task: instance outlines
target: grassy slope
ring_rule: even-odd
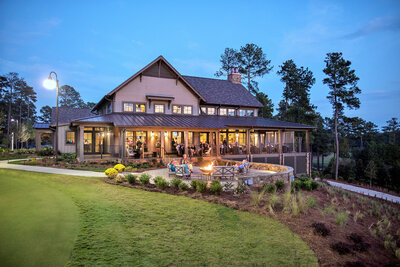
[[[284,265],[288,266],[299,265],[318,265],[315,256],[308,246],[287,228],[278,222],[263,216],[238,211],[214,204],[192,199],[114,186],[104,183],[98,179],[0,170],[1,203],[9,203],[14,199],[24,198],[24,202],[35,202],[35,197],[30,194],[25,194],[20,191],[44,191],[40,195],[43,199],[68,198],[63,201],[69,207],[72,200],[79,211],[79,232],[68,262],[71,265],[135,265],[150,266],[181,265]],[[47,231],[38,236],[25,235],[18,238],[19,234],[13,226],[20,218],[20,214],[30,210],[29,205],[11,209],[7,204],[0,204],[0,214],[11,219],[0,218],[0,237],[1,261],[10,259],[15,250],[20,250],[17,245],[23,246],[25,242],[41,242],[42,250],[53,249],[54,244],[68,244],[76,236],[72,226],[67,238],[56,237],[49,242]],[[22,258],[42,258],[44,254],[36,253],[28,249],[24,249],[18,252]],[[57,209],[42,208],[32,211],[32,217],[43,217]],[[44,224],[62,223],[65,218],[48,218]],[[11,240],[15,240],[16,245],[12,248],[7,244]],[[68,214],[76,214],[71,206]],[[67,214],[61,205],[61,214]],[[31,221],[31,218],[23,218],[24,221]]]

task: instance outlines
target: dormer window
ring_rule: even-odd
[[[163,104],[155,104],[154,107],[154,113],[165,113],[165,105]]]
[[[173,105],[173,113],[176,114],[181,114],[182,112],[182,106],[177,105]]]
[[[222,116],[227,116],[227,109],[225,108],[220,108],[219,111],[219,115]]]
[[[183,109],[184,114],[188,115],[192,115],[193,113],[193,107],[191,106],[184,106]]]
[[[132,103],[124,103],[124,112],[133,112],[133,110],[134,104]]]
[[[207,110],[207,115],[215,115],[215,108],[213,107],[208,107]]]
[[[246,116],[246,110],[242,109],[240,109],[239,112],[239,116]]]
[[[135,111],[138,112],[145,112],[146,110],[146,105],[144,104],[136,104],[135,107]]]
[[[235,116],[235,109],[231,108],[229,108],[228,111],[228,116]]]
[[[201,107],[200,112],[202,114],[207,114],[207,107]]]

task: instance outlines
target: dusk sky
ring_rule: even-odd
[[[359,78],[361,106],[359,110],[345,112],[349,116],[358,116],[382,126],[392,117],[400,117],[400,1],[203,1],[9,1],[1,0],[0,5],[0,73],[17,72],[38,92],[38,109],[44,105],[55,105],[55,92],[44,89],[42,83],[52,69],[59,74],[60,85],[68,84],[78,90],[85,101],[97,102],[106,94],[158,56],[163,55],[181,74],[212,78],[220,66],[219,58],[225,47],[238,48],[247,43],[254,43],[261,46],[274,67],[271,73],[259,79],[260,89],[272,99],[276,107],[282,96],[283,85],[276,73],[283,61],[293,59],[297,65],[307,67],[314,72],[317,81],[311,91],[311,100],[323,116],[332,116],[331,107],[326,97],[329,88],[322,83],[325,54],[329,52],[343,52],[344,58],[350,60]]]

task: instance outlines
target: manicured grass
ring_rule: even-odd
[[[197,266],[201,265],[222,266],[262,265],[275,266],[317,266],[317,260],[314,254],[306,244],[281,223],[264,216],[234,210],[222,206],[188,198],[109,185],[96,178],[88,178],[7,170],[0,170],[0,248],[1,262],[7,265],[35,265],[39,266],[76,265],[102,265],[161,266],[172,265]],[[31,250],[31,246],[39,248]]]

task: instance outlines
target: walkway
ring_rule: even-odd
[[[21,160],[22,159],[19,159],[15,160],[6,160],[0,161],[0,168],[4,168],[18,170],[37,172],[48,173],[59,174],[76,176],[97,177],[105,177],[104,173],[102,172],[97,172],[81,170],[64,169],[58,168],[47,167],[35,166],[26,165],[14,164],[9,164],[8,162]]]
[[[364,188],[350,185],[332,181],[328,180],[326,180],[327,183],[333,186],[348,190],[354,192],[360,193],[361,194],[370,196],[386,200],[392,202],[396,203],[400,203],[400,197],[381,192]]]

